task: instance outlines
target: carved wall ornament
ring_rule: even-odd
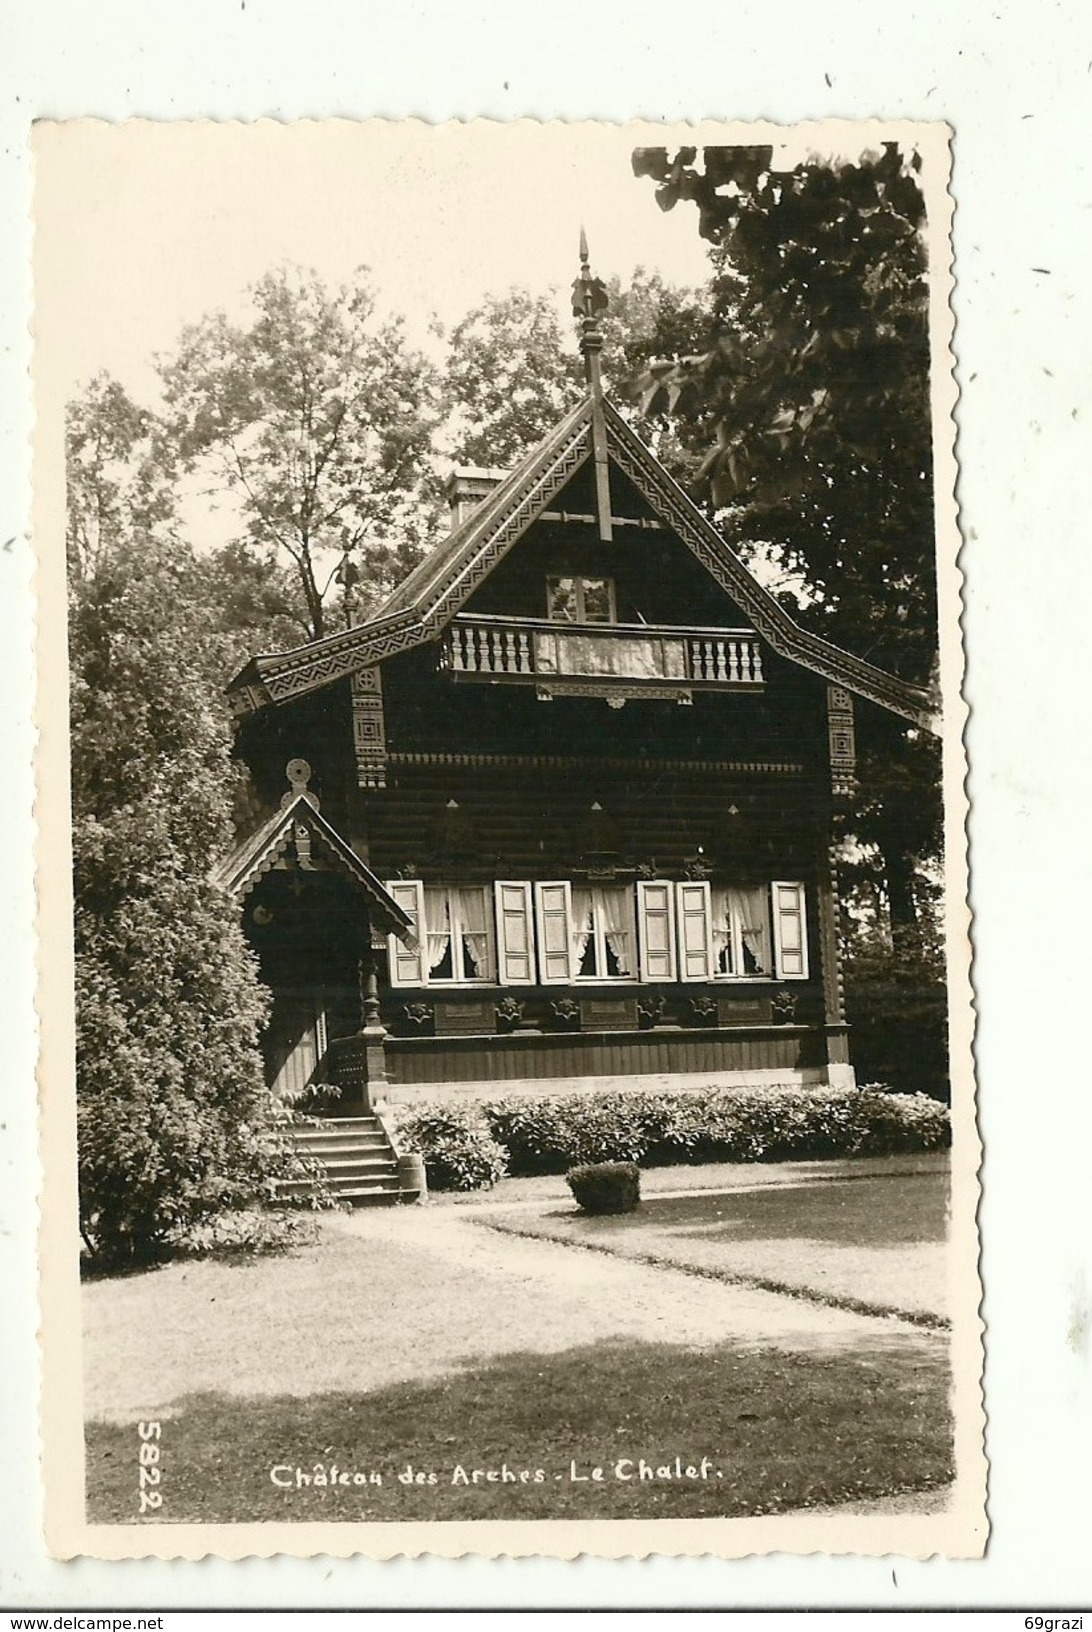
[[[580,1008],[578,1003],[570,998],[561,998],[551,1002],[550,1009],[558,1025],[565,1029],[578,1029],[580,1022]]]
[[[311,833],[305,822],[296,822],[293,827],[293,840],[298,865],[301,871],[316,871],[311,852]]]
[[[666,1005],[666,998],[661,994],[638,999],[638,1016],[643,1025],[650,1028],[662,1023]]]
[[[498,1023],[502,1030],[511,1031],[518,1029],[523,1023],[525,1007],[523,1002],[511,996],[505,996],[496,1006],[496,1012]]]
[[[830,770],[832,791],[836,799],[845,800],[852,798],[856,790],[856,758],[853,696],[844,687],[829,685],[827,689],[827,702]]]
[[[788,989],[782,989],[774,994],[771,1000],[771,1019],[776,1024],[792,1024],[796,1019],[797,995]]]
[[[612,709],[620,708],[628,701],[671,701],[683,705],[692,705],[692,691],[672,686],[640,685],[621,685],[608,679],[603,681],[587,680],[552,679],[547,683],[537,685],[536,694],[539,701],[552,701],[556,697],[598,698],[605,700]]]
[[[410,1025],[420,1031],[432,1025],[434,1017],[434,1010],[429,1004],[422,1002],[411,1002],[403,1006],[403,1016]]]
[[[282,797],[280,803],[282,809],[286,808],[298,798],[302,797],[316,810],[320,810],[320,800],[308,786],[312,773],[312,767],[306,759],[295,757],[286,762],[285,772],[290,788]]]
[[[717,1002],[706,994],[690,998],[690,1008],[697,1023],[704,1025],[716,1024],[718,1016]]]
[[[353,670],[351,677],[351,702],[354,750],[358,785],[363,788],[380,789],[386,787],[386,767],[387,759],[381,667],[377,664]]]

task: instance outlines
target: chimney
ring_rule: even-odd
[[[452,531],[458,529],[498,485],[507,478],[508,471],[490,468],[460,467],[453,472],[445,486],[445,495],[450,506]]]

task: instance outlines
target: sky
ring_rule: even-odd
[[[216,308],[243,315],[246,288],[272,267],[288,262],[315,268],[331,285],[349,280],[360,265],[370,268],[382,311],[404,314],[412,343],[429,347],[432,318],[450,326],[485,295],[518,284],[566,289],[578,270],[578,229],[586,227],[596,273],[628,277],[638,263],[654,266],[673,282],[702,282],[708,269],[694,209],[659,210],[652,182],[632,175],[633,136],[626,127],[524,123],[513,126],[372,121],[283,124],[267,120],[257,124],[76,124],[39,130],[39,306],[66,396],[104,368],[142,401],[155,400],[154,356],[172,350],[182,327]]]
[[[595,273],[627,279],[640,263],[683,285],[703,282],[709,270],[692,205],[661,212],[651,180],[633,177],[630,154],[637,144],[674,146],[689,138],[729,139],[731,126],[677,127],[548,122],[321,121],[288,123],[265,120],[250,124],[73,121],[36,127],[37,328],[52,360],[51,376],[67,398],[101,369],[112,373],[140,402],[156,403],[155,355],[171,352],[183,327],[217,308],[239,318],[246,312],[245,290],[267,271],[286,262],[312,267],[331,285],[349,280],[360,265],[370,268],[382,312],[403,314],[412,343],[434,349],[433,317],[450,327],[487,293],[502,293],[514,284],[565,291],[578,271],[578,230],[585,225]],[[800,157],[815,140],[807,127],[765,129],[790,158]],[[850,149],[863,141],[860,123],[846,133]],[[754,126],[735,132],[735,140],[761,140]]]

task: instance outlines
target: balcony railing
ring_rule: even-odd
[[[764,684],[761,645],[752,630],[636,625],[581,625],[543,620],[459,616],[451,624],[442,652],[442,666],[458,676],[485,680],[550,681],[561,678],[694,687],[758,687]]]

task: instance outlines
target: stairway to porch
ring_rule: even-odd
[[[330,1191],[355,1206],[380,1206],[417,1201],[420,1193],[414,1188],[405,1188],[396,1153],[379,1118],[371,1112],[352,1117],[326,1118],[295,1128],[291,1136],[298,1154],[322,1165]],[[299,1180],[285,1186],[289,1193],[303,1191],[306,1181]]]

